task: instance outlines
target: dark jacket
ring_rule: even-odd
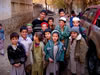
[[[32,23],[33,34],[33,36],[35,32],[41,32],[42,28],[41,30],[41,23],[46,22],[48,22],[46,20],[42,20],[42,21],[38,18],[39,19],[35,19]]]
[[[12,65],[19,63],[24,64],[26,60],[26,55],[24,47],[21,43],[18,43],[16,50],[13,49],[12,45],[9,45],[7,49],[8,57],[9,60]]]

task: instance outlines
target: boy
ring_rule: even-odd
[[[35,32],[40,32],[41,30],[41,23],[46,22],[48,21],[44,20],[47,14],[46,10],[42,10],[40,13],[40,17],[36,19],[32,22],[33,34],[33,36]]]
[[[77,17],[73,17],[73,21],[72,19],[73,23],[73,27],[78,27],[79,29],[79,31],[83,38],[86,40],[86,31],[80,24],[80,19]]]
[[[47,29],[48,29],[48,23],[44,22],[41,24],[41,28],[43,32]]]
[[[76,15],[74,11],[72,9],[71,13],[70,22],[70,28],[74,27],[73,26],[73,17],[77,16]]]
[[[30,37],[31,40],[33,41],[32,29],[32,24],[27,24],[28,34],[27,36]]]
[[[65,17],[65,10],[63,9],[59,9],[59,16],[61,17]]]
[[[46,55],[46,59],[49,63],[47,67],[46,75],[51,75],[49,74],[53,73],[53,75],[58,75],[59,67],[59,62],[63,62],[64,60],[64,53],[63,44],[60,42],[59,37],[59,31],[55,30],[52,32],[52,39],[48,41],[47,45],[46,43],[45,51]]]
[[[32,41],[28,36],[27,38],[28,32],[28,30],[26,26],[22,26],[20,29],[20,33],[21,35],[19,39],[19,42],[23,44],[25,48],[26,52],[27,60],[25,64],[26,72],[27,75],[30,75],[32,62],[32,55],[31,51],[32,45]]]
[[[48,23],[44,22],[42,23],[41,24],[41,28],[42,30],[41,31],[44,36],[44,34],[45,30],[48,29]]]
[[[51,30],[50,29],[46,29],[44,33],[45,38],[44,39],[43,41],[45,45],[46,45],[46,44],[50,39],[51,41]]]
[[[66,56],[68,60],[68,75],[84,75],[85,71],[85,64],[86,60],[85,62],[86,58],[86,55],[88,48],[86,43],[84,39],[80,33],[79,34],[79,30],[78,27],[73,27],[71,30],[70,34],[71,36],[69,38],[69,42],[68,49],[66,53]]]
[[[9,45],[7,49],[8,57],[9,60],[11,65],[12,65],[12,69],[11,70],[10,75],[26,75],[25,71],[24,64],[26,60],[26,56],[24,46],[20,43],[18,41],[19,37],[18,33],[14,32],[10,35],[11,45]]]
[[[59,20],[59,25],[55,27],[55,30],[58,30],[60,34],[59,39],[60,37],[60,41],[64,44],[66,50],[68,45],[68,40],[70,32],[70,30],[68,26],[66,26],[66,18],[65,17],[61,17]]]
[[[4,42],[5,38],[4,31],[2,27],[2,24],[0,24],[0,54],[3,55],[4,55]]]

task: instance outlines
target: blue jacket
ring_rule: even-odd
[[[53,47],[54,49],[54,44],[52,40],[49,40],[45,47],[46,58],[47,62],[49,58],[50,58],[54,59],[53,50],[54,50]],[[57,46],[58,44],[58,48],[59,50],[57,52],[56,56],[56,60],[57,62],[62,61],[64,61],[64,52],[63,45],[59,40],[58,42]]]
[[[0,31],[0,40],[4,40],[5,38],[4,34],[4,30],[2,28]]]
[[[73,20],[72,22],[73,18],[72,16],[70,19],[70,26],[72,29],[73,25]]]

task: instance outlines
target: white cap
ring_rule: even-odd
[[[72,21],[79,21],[81,20],[77,17],[74,17]]]
[[[65,17],[61,17],[59,20],[60,21],[61,20],[65,22],[66,22],[66,18]]]

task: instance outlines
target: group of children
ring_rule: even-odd
[[[14,32],[10,34],[11,45],[9,45],[7,49],[8,57],[9,60],[12,67],[10,74],[13,75],[53,75],[64,75],[65,71],[67,74],[68,75],[85,75],[85,62],[86,54],[88,49],[87,45],[85,41],[86,39],[86,35],[85,30],[84,28],[80,26],[80,19],[77,17],[73,17],[72,23],[73,21],[73,27],[70,28],[67,24],[66,26],[66,17],[63,16],[63,10],[58,13],[60,13],[62,12],[62,14],[59,20],[59,25],[54,25],[54,19],[53,17],[49,17],[47,21],[44,20],[45,14],[46,14],[45,11],[41,11],[40,18],[33,20],[35,21],[31,23],[33,24],[27,24],[26,26],[22,26],[20,29],[20,37],[18,33]],[[3,31],[2,26],[0,23],[0,54],[4,55],[4,40],[5,38],[4,33],[4,29]],[[39,29],[37,28],[41,28],[41,30]],[[68,69],[64,69],[64,67],[66,68]]]

